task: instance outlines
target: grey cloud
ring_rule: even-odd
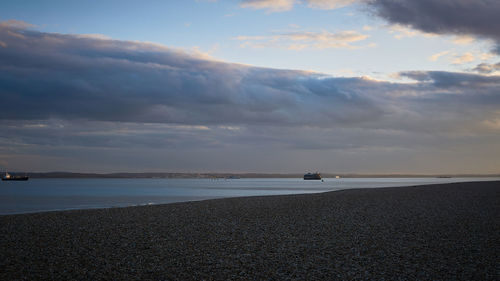
[[[0,123],[4,137],[0,136],[0,141],[7,147],[15,147],[19,145],[31,145],[49,147],[69,147],[108,148],[132,149],[137,148],[174,149],[184,149],[194,147],[212,148],[224,146],[218,141],[231,133],[227,130],[216,127],[169,125],[152,123],[146,124],[140,123],[111,122],[76,120],[69,121],[52,119],[48,120],[29,121],[9,120]]]
[[[405,76],[420,82],[411,87],[414,94],[405,98],[411,98],[411,102],[406,103],[409,105],[421,107],[423,111],[428,110],[428,101],[432,101],[436,105],[440,107],[440,112],[456,113],[455,106],[459,107],[464,111],[473,111],[480,115],[487,112],[487,108],[493,112],[500,107],[500,76],[487,76],[478,74],[464,73],[459,73],[440,71],[411,71],[399,73],[401,76]]]
[[[500,2],[496,0],[420,0],[416,1],[412,0],[368,0],[369,5],[374,8],[376,14],[381,17],[392,23],[407,25],[425,32],[441,34],[467,34],[495,40],[497,44],[496,50],[497,54],[500,47],[500,8]]]
[[[376,118],[382,112],[367,96],[349,89],[339,90],[334,80],[300,71],[265,69],[213,61],[151,44],[120,41],[39,32],[2,26],[0,30],[0,38],[7,46],[0,48],[0,93],[4,104],[23,104],[22,112],[15,107],[5,107],[0,113],[0,119],[44,119],[51,118],[74,119],[80,118],[104,121],[174,123],[193,124],[220,124],[279,123],[286,125],[341,122],[359,118],[342,109],[345,105],[355,106],[371,118]],[[350,84],[365,84],[370,82],[352,77]],[[341,117],[330,114],[331,111],[343,112]]]
[[[496,71],[500,71],[500,61],[499,63],[493,64],[486,63],[482,63],[476,66],[473,70],[479,72],[479,73],[488,74]]]
[[[417,83],[392,83],[361,78],[336,78],[309,72],[252,67],[209,60],[194,55],[153,44],[40,32],[0,24],[0,40],[7,45],[0,48],[0,96],[2,101],[1,120],[40,120],[49,119],[196,125],[209,125],[317,127],[338,127],[365,128],[374,126],[386,129],[396,129],[413,125],[399,116],[403,110],[410,110],[412,115],[426,114],[428,100],[442,105],[441,112],[448,112],[446,103],[451,93],[461,102],[452,102],[466,109],[471,105],[478,106],[482,104],[497,105],[500,76],[433,71],[403,72],[399,75],[415,79]],[[7,105],[22,105],[22,110],[17,106]]]
[[[38,133],[32,132],[27,136],[29,130],[37,130],[36,124],[15,130],[6,131],[10,136],[3,141],[0,137],[0,158],[11,167],[23,164],[24,169],[43,170],[68,170],[102,172],[107,171],[179,171],[215,171],[300,172],[312,169],[335,172],[385,172],[389,171],[438,173],[443,172],[454,172],[467,166],[468,161],[460,161],[465,156],[472,161],[474,155],[467,153],[471,149],[482,156],[478,164],[464,171],[482,171],[492,168],[491,163],[495,163],[500,155],[495,148],[500,141],[500,135],[471,134],[455,135],[442,133],[439,129],[431,133],[419,131],[414,132],[415,126],[399,130],[362,128],[323,128],[305,127],[301,128],[266,126],[250,126],[235,130],[211,127],[207,130],[186,127],[169,128],[159,124],[128,124],[112,122],[85,122],[80,124],[74,121],[64,123],[71,127],[47,134],[47,128],[39,128]],[[18,126],[20,121],[9,121]]]
[[[477,74],[448,72],[444,71],[409,71],[407,72],[401,72],[400,75],[422,82],[432,83],[437,89],[442,88],[457,87],[455,88],[467,87],[478,90],[486,90],[495,92],[495,88],[500,84],[500,76],[486,76]],[[464,91],[457,91],[457,93],[461,93]],[[468,88],[464,88],[465,91]]]
[[[500,126],[500,76],[435,71],[403,72],[399,75],[415,80],[411,83],[394,83],[363,78],[336,78],[316,73],[253,67],[208,60],[198,56],[152,44],[39,32],[3,24],[0,30],[0,88],[0,161],[11,164],[40,155],[38,167],[45,167],[44,162],[67,161],[79,169],[84,166],[71,158],[74,150],[89,152],[79,155],[89,163],[101,162],[103,153],[120,159],[119,168],[138,159],[147,167],[175,167],[176,163],[184,163],[182,167],[202,170],[218,158],[214,169],[235,168],[234,163],[242,170],[253,170],[257,167],[271,168],[278,165],[286,171],[300,170],[317,161],[327,164],[337,157],[351,163],[373,156],[373,162],[366,162],[366,167],[381,163],[375,156],[386,150],[397,158],[397,151],[403,151],[406,158],[422,154],[432,160],[434,149],[452,145],[466,150],[471,143],[480,143],[484,149],[491,147],[497,151]],[[481,156],[492,164],[499,156],[493,153]],[[399,167],[397,163],[385,162],[387,167]],[[111,171],[114,162],[106,160]],[[449,155],[450,162],[459,156]],[[246,157],[244,161],[236,161],[238,157]],[[304,157],[313,154],[315,159]],[[65,159],[54,160],[56,156]]]

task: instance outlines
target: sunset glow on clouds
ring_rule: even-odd
[[[243,43],[239,46],[245,47],[260,48],[266,48],[271,47],[278,48],[282,48],[294,50],[299,50],[307,48],[317,49],[338,48],[353,49],[363,47],[352,43],[365,40],[368,36],[355,31],[343,31],[336,33],[332,33],[325,31],[321,32],[292,32],[269,36],[239,36],[235,38]]]

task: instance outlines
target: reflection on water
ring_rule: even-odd
[[[420,185],[424,184],[488,180],[499,180],[500,178],[349,178],[331,179],[327,178],[322,181],[305,181],[301,179],[281,178],[277,179],[125,179],[31,179],[25,182],[0,182],[0,214],[10,214],[57,210],[131,206],[136,205],[168,203],[228,197],[313,193],[345,189]]]

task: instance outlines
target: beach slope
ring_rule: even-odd
[[[0,216],[0,280],[72,279],[193,280],[261,279],[270,280],[305,280],[310,279],[339,280],[356,279],[415,280],[441,279],[448,280],[498,280],[500,269],[500,181],[462,183],[409,187],[345,190],[318,194],[233,198],[150,206]]]

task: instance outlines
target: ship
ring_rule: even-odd
[[[26,181],[30,178],[27,176],[11,175],[7,172],[6,171],[5,176],[2,177],[2,181]]]
[[[303,179],[306,180],[320,180],[322,179],[320,173],[316,172],[317,173],[308,173],[304,175]]]

